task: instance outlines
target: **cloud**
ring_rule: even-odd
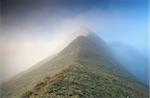
[[[83,25],[87,27],[104,39],[104,40],[109,42],[114,41],[124,41],[135,46],[139,48],[145,47],[146,39],[147,32],[146,31],[146,20],[147,15],[145,10],[146,8],[142,6],[133,8],[123,7],[119,8],[117,5],[117,7],[112,3],[113,6],[103,7],[99,7],[99,4],[95,6],[96,2],[91,3],[88,1],[82,8],[82,4],[74,0],[75,4],[72,2],[67,3],[66,0],[61,4],[60,2],[53,2],[57,5],[50,7],[48,5],[44,6],[47,3],[37,4],[31,10],[32,3],[28,6],[29,2],[23,1],[19,1],[18,6],[14,1],[14,4],[10,4],[11,6],[5,9],[3,15],[3,28],[0,34],[0,42],[2,47],[2,53],[1,58],[3,58],[0,64],[1,64],[0,69],[1,69],[0,74],[5,74],[5,78],[9,78],[26,69],[48,56],[53,55],[62,49],[77,36],[78,29]],[[63,6],[67,4],[68,7]],[[81,5],[77,6],[78,3]],[[12,8],[9,12],[8,10]],[[32,2],[35,0],[31,1]]]

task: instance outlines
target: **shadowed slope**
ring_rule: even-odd
[[[76,65],[71,66],[67,69],[58,74],[51,78],[44,80],[36,85],[32,90],[27,92],[22,95],[22,98],[125,98],[128,96],[130,96],[130,98],[148,98],[147,91],[141,87],[134,84],[130,82],[126,79],[121,79],[118,77],[111,74],[109,74],[102,70],[101,69],[99,66],[95,67],[97,66],[92,67],[85,65],[76,64]]]
[[[149,83],[149,74],[148,69],[149,71],[149,67],[148,52],[147,54],[142,53],[139,51],[134,47],[124,43],[115,42],[108,44],[111,45],[112,49],[116,55],[115,55],[125,68],[130,72],[136,76],[139,80],[148,85]]]
[[[138,98],[147,98],[148,96],[148,90],[146,87],[130,74],[126,71],[123,68],[115,59],[114,57],[109,50],[109,49],[105,42],[98,37],[93,33],[88,34],[90,35],[85,36],[81,36],[77,38],[72,42],[61,52],[54,58],[51,60],[43,63],[38,67],[36,67],[31,70],[27,72],[25,72],[19,75],[7,83],[5,88],[8,92],[7,97],[10,98],[17,98],[21,96],[27,98],[44,98],[48,97],[57,98],[61,98],[65,97],[74,96],[74,98],[88,98],[86,97],[93,98],[97,98],[101,97],[110,98],[110,97],[114,98],[118,97],[120,98],[124,98],[128,95],[131,96]]]

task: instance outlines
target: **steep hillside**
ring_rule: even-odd
[[[3,85],[3,89],[7,92],[2,98],[21,98],[19,97],[26,98],[71,98],[69,97],[76,98],[126,98],[128,95],[132,98],[148,98],[148,87],[147,87],[136,79],[134,76],[129,73],[119,64],[110,51],[106,43],[98,37],[93,33],[91,33],[87,36],[81,36],[77,38],[72,42],[61,52],[54,58],[43,63],[40,63],[41,65],[36,66],[31,69],[24,72],[15,77],[7,83]]]
[[[148,63],[148,54],[146,55],[143,54],[134,47],[126,44],[124,43],[114,42],[109,44],[111,45],[111,46],[114,51],[116,57],[128,71],[135,75],[136,77],[144,83],[148,85],[149,83],[148,68],[149,64]]]
[[[25,92],[22,96],[22,98],[127,98],[127,96],[130,98],[148,98],[148,92],[142,87],[138,86],[138,84],[133,80],[132,82],[127,79],[128,78],[124,79],[118,76],[116,76],[112,74],[110,74],[103,70],[98,66],[90,66],[77,64],[71,66],[67,69],[58,74],[53,77],[45,77],[45,79],[37,84],[32,90]]]

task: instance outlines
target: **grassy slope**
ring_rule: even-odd
[[[119,79],[121,78],[117,76],[112,74],[108,74],[108,73],[97,66],[98,67],[91,67],[86,65],[82,65],[78,64],[78,65],[71,66],[67,69],[51,78],[48,78],[37,84],[33,89],[34,90],[29,91],[22,95],[22,98],[125,98],[128,96],[131,98],[148,98],[148,93],[146,93],[147,91],[143,88],[132,83],[129,82],[132,82],[126,79]]]
[[[128,74],[128,72],[124,71],[120,66],[113,58],[113,57],[109,51],[105,46],[105,43],[103,42],[99,44],[99,39],[91,37],[79,37],[74,41],[60,53],[53,59],[49,61],[43,63],[38,67],[36,67],[29,71],[20,74],[4,85],[5,87],[4,87],[7,93],[4,94],[7,94],[1,98],[20,98],[21,95],[26,92],[25,96],[26,95],[31,95],[32,93],[31,92],[40,94],[42,96],[53,96],[50,94],[45,92],[47,91],[51,88],[52,90],[58,87],[59,88],[64,88],[65,90],[60,89],[58,92],[62,92],[63,90],[63,93],[68,95],[69,91],[71,91],[70,89],[76,90],[77,89],[71,87],[75,84],[72,84],[73,81],[69,79],[71,78],[80,84],[75,85],[79,91],[79,92],[83,93],[85,92],[86,97],[83,98],[85,98],[93,95],[92,92],[97,94],[99,94],[94,96],[107,96],[104,98],[106,98],[111,95],[108,94],[110,93],[112,94],[111,96],[117,96],[113,94],[117,94],[117,90],[114,89],[122,89],[121,93],[122,92],[128,92],[132,92],[134,96],[138,96],[134,98],[148,98],[143,96],[147,94],[146,88],[140,83],[135,79],[132,79],[131,74]],[[129,85],[131,89],[126,89],[124,88],[128,88]],[[92,86],[93,90],[89,87]],[[51,79],[47,78],[45,77],[50,77]],[[61,77],[69,77],[67,78],[63,78]],[[97,98],[95,97],[89,97],[92,98]],[[118,94],[119,92],[121,90],[118,90]],[[70,67],[70,66],[74,66],[75,67]],[[44,81],[45,82],[40,82],[40,81]],[[85,86],[85,90],[83,90],[84,88]],[[66,70],[68,71],[63,71]],[[55,97],[55,92],[54,95]]]
[[[69,67],[70,65],[68,64],[72,64],[74,60],[73,60],[72,56],[68,56],[68,55],[66,56],[60,56],[60,57],[58,56],[50,61],[44,64],[38,68],[35,69],[29,72],[22,73],[15,77],[7,83],[3,85],[4,90],[6,91],[3,96],[2,98],[19,98],[20,95],[28,90],[32,89],[37,83],[43,79],[43,77],[50,76],[52,77],[54,75]],[[66,58],[66,60],[63,59]]]

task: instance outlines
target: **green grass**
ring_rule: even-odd
[[[114,58],[107,46],[107,44],[99,39],[91,37],[85,37],[81,36],[83,37],[79,37],[69,44],[64,50],[60,52],[57,56],[50,60],[45,60],[34,66],[30,69],[18,75],[3,85],[3,89],[5,89],[5,91],[1,98],[34,98],[126,98],[127,95],[130,98],[148,98],[148,88],[141,83],[130,74],[123,68],[121,66]]]
[[[129,85],[125,83],[121,83],[126,81],[124,80],[125,81],[120,82],[119,78],[101,71],[97,69],[88,67],[83,65],[79,65],[77,66],[71,66],[69,69],[65,70],[61,73],[53,77],[52,78],[41,83],[39,84],[45,84],[42,86],[38,88],[40,89],[34,89],[38,87],[36,87],[32,90],[25,93],[23,96],[26,95],[26,97],[21,97],[24,98],[125,98],[128,96],[131,98],[148,98],[148,95],[143,90],[138,88],[133,85]]]

